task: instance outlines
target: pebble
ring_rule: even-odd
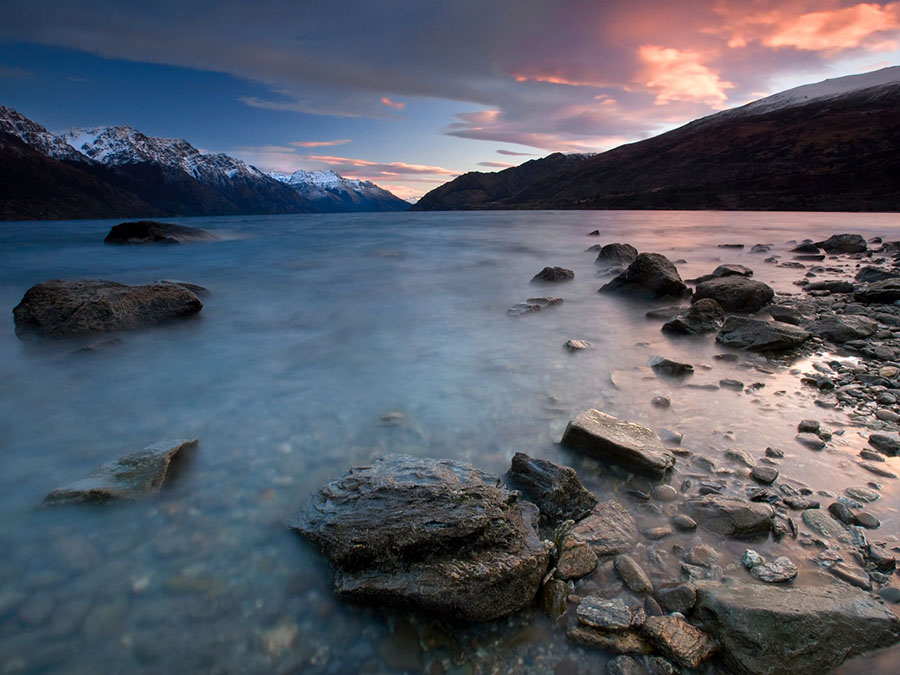
[[[672,534],[672,528],[665,526],[646,529],[643,533],[646,538],[652,540],[657,540],[662,539]]]
[[[671,400],[667,397],[659,395],[653,398],[651,402],[655,407],[663,408],[667,408],[671,406]]]
[[[871,581],[864,571],[852,568],[841,562],[837,562],[828,570],[833,574],[840,579],[852,585],[867,591],[872,590]]]
[[[845,488],[845,494],[856,500],[869,503],[876,501],[881,497],[880,493],[875,490],[865,487],[852,487]]]
[[[656,594],[659,600],[659,604],[668,612],[678,612],[687,613],[693,608],[697,600],[697,594],[696,589],[691,583],[682,583],[677,585],[661,587]]]
[[[672,485],[658,485],[653,488],[652,493],[653,496],[656,500],[666,502],[674,501],[678,496],[678,492]]]
[[[797,431],[800,433],[811,433],[818,434],[820,430],[820,422],[813,420],[808,420],[803,420],[798,424]]]
[[[651,593],[653,589],[652,583],[644,570],[630,555],[624,554],[620,554],[615,557],[614,562],[615,571],[630,590],[639,594],[644,594]]]
[[[566,342],[564,346],[567,350],[572,351],[578,351],[592,348],[592,344],[588,341],[575,339],[571,339]]]
[[[741,560],[744,566],[749,569],[765,563],[765,559],[757,552],[751,549],[746,549]]]
[[[780,449],[769,447],[767,447],[765,451],[766,456],[772,458],[784,458],[784,452]]]
[[[743,465],[749,468],[755,467],[756,463],[752,456],[747,452],[743,450],[734,448],[725,449],[724,456],[727,458]]]
[[[672,520],[673,525],[679,530],[684,531],[692,531],[696,529],[697,525],[696,521],[686,514],[677,514]]]
[[[853,515],[849,508],[844,503],[836,502],[829,505],[828,510],[834,518],[845,524],[850,524],[853,520]]]
[[[580,623],[593,627],[611,631],[625,631],[631,627],[632,617],[632,612],[620,598],[607,600],[591,597],[587,597],[582,599],[576,610],[577,617]]]
[[[744,387],[744,383],[740,381],[732,379],[721,379],[718,384],[723,388],[732,390],[737,391],[742,391]]]
[[[778,477],[779,473],[775,468],[770,466],[759,465],[754,467],[751,474],[754,480],[767,485],[773,483]]]
[[[826,444],[818,435],[810,433],[800,433],[795,436],[795,440],[802,445],[813,450],[821,450],[825,448]]]
[[[898,478],[897,474],[876,464],[865,461],[859,461],[858,464],[870,472],[880,476],[894,479]]]
[[[881,527],[880,521],[869,513],[861,512],[853,515],[853,522],[858,525],[867,529],[877,529]]]
[[[764,563],[753,567],[750,571],[753,576],[761,581],[769,583],[783,583],[791,580],[795,578],[800,570],[786,557],[782,556],[769,563]]]

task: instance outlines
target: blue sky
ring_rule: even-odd
[[[319,3],[285,0],[125,3],[106,0],[35,0],[0,6],[0,101],[53,130],[112,124],[130,125],[150,135],[185,138],[201,149],[235,155],[265,170],[334,169],[343,175],[369,179],[412,199],[466,170],[494,170],[554,151],[601,151],[792,86],[900,63],[900,2],[849,2],[842,0],[644,0],[640,2],[572,0],[456,0],[392,0]]]

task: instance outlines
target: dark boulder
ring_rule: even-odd
[[[727,318],[716,339],[720,343],[729,347],[742,348],[752,351],[783,351],[800,345],[810,337],[810,333],[792,325],[775,321],[764,321],[741,317],[732,316]]]
[[[854,290],[854,286],[850,281],[836,280],[824,280],[826,281],[812,282],[803,287],[804,292],[821,291],[827,291],[833,293],[852,293]]]
[[[203,229],[152,221],[124,222],[113,227],[104,239],[104,243],[111,244],[134,244],[157,243],[176,244],[201,241],[209,241],[219,239],[214,234]]]
[[[900,298],[900,278],[889,278],[881,281],[874,282],[863,288],[857,290],[854,295],[855,300],[862,303],[885,304],[891,304]]]
[[[889,270],[869,265],[861,268],[855,275],[855,280],[861,283],[871,283],[888,279],[896,278],[900,277],[900,271]]]
[[[753,275],[753,270],[742,265],[736,264],[724,264],[719,266],[710,274],[701,276],[695,279],[686,280],[686,283],[697,284],[713,279],[731,276],[741,276],[748,277]]]
[[[560,267],[545,267],[530,280],[534,283],[539,282],[559,282],[574,279],[574,271]]]
[[[612,292],[629,294],[648,299],[673,298],[677,299],[690,296],[690,291],[684,283],[672,262],[662,254],[654,253],[640,253],[627,269],[601,288],[599,292]]]
[[[751,502],[715,495],[707,495],[686,500],[684,507],[703,529],[720,535],[742,537],[766,534],[770,530],[775,512],[771,506],[763,503]]]
[[[532,458],[523,453],[516,453],[513,457],[508,475],[511,486],[522,491],[525,497],[537,505],[541,513],[551,520],[578,520],[589,514],[597,503],[596,497],[582,485],[574,469],[542,459]]]
[[[810,243],[803,243],[794,247],[791,252],[795,253],[808,254],[819,254],[819,248],[816,244]]]
[[[725,313],[721,306],[714,299],[704,298],[694,303],[688,310],[669,320],[662,327],[663,332],[678,334],[689,334],[694,335],[715,332],[721,328],[725,319]]]
[[[806,326],[808,331],[836,344],[842,344],[849,341],[862,339],[872,336],[877,330],[878,325],[875,320],[859,315],[833,315],[818,320]]]
[[[613,243],[605,245],[601,248],[595,261],[598,265],[613,266],[619,265],[624,266],[630,265],[635,260],[638,255],[637,249],[629,244],[623,243]]]
[[[815,244],[829,253],[859,253],[867,251],[867,244],[865,240],[861,235],[855,234],[837,234],[830,237],[826,240]]]
[[[714,299],[727,312],[742,312],[751,313],[756,312],[772,302],[774,295],[774,290],[764,283],[739,276],[729,276],[703,282],[696,287],[693,302],[706,298]]]
[[[537,508],[499,485],[499,479],[464,462],[416,458],[403,455],[389,455],[377,458],[371,466],[355,468],[336,481],[322,487],[311,498],[304,512],[295,519],[291,527],[317,544],[336,568],[335,587],[338,597],[368,604],[413,607],[466,620],[485,621],[508,615],[530,604],[537,594],[550,557],[536,532]]]
[[[195,314],[203,308],[202,303],[195,293],[179,283],[163,282],[139,286],[130,286],[105,280],[52,280],[35,285],[28,290],[13,311],[17,336],[22,337],[33,335],[56,338],[69,338],[111,331],[132,330]]]

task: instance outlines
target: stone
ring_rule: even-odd
[[[678,514],[672,518],[672,522],[676,529],[683,531],[692,531],[696,529],[697,525],[696,521],[692,518],[684,514]]]
[[[778,477],[779,473],[773,466],[757,465],[752,470],[751,475],[753,479],[760,483],[767,485],[772,484]]]
[[[818,320],[806,326],[806,330],[824,339],[836,344],[842,344],[854,340],[864,339],[874,334],[877,330],[877,322],[865,316],[854,315],[830,316]]]
[[[628,631],[624,632],[610,632],[596,629],[582,625],[578,625],[569,628],[566,633],[567,638],[573,642],[584,646],[593,647],[617,654],[647,654],[652,653],[653,647],[636,633]]]
[[[800,433],[795,436],[795,440],[800,444],[812,450],[821,450],[825,448],[826,444],[817,434],[811,433]]]
[[[648,670],[630,656],[626,655],[621,655],[607,662],[605,670],[606,675],[648,675]]]
[[[748,569],[752,569],[752,568],[765,563],[765,559],[757,552],[751,549],[746,549],[741,560],[742,564]]]
[[[875,567],[877,569],[882,572],[890,572],[896,569],[896,561],[895,557],[882,547],[874,544],[869,544],[867,551],[867,557]]]
[[[865,512],[860,512],[853,515],[853,524],[857,525],[866,529],[877,529],[881,527],[881,523],[877,518],[870,514]]]
[[[812,243],[807,240],[807,241],[796,246],[789,251],[793,253],[810,254],[815,254],[819,253],[819,249],[818,245]]]
[[[872,586],[869,576],[862,570],[858,568],[853,568],[841,562],[837,562],[828,569],[836,577],[859,589],[867,591],[871,590]]]
[[[680,612],[687,615],[696,603],[696,589],[692,583],[681,583],[679,584],[664,586],[658,589],[656,595],[661,606],[668,612]]]
[[[703,529],[721,535],[743,537],[766,534],[771,528],[774,510],[769,504],[749,502],[717,495],[706,495],[687,500],[684,507]]]
[[[575,339],[570,339],[563,346],[568,350],[574,352],[592,348],[592,344],[588,341]]]
[[[802,512],[802,519],[807,526],[819,535],[826,538],[839,540],[846,543],[850,543],[849,533],[841,524],[819,509],[807,509]]]
[[[658,485],[653,487],[652,492],[654,499],[664,502],[674,501],[678,496],[678,492],[672,485]]]
[[[621,420],[594,409],[580,414],[568,424],[561,441],[563,445],[576,448],[594,457],[615,463],[633,471],[653,477],[662,477],[673,467],[675,460],[673,453],[665,448],[658,436],[651,430],[638,424]]]
[[[829,294],[834,293],[845,294],[853,292],[855,287],[851,282],[842,280],[823,280],[806,284],[803,288],[804,292],[812,293],[818,291],[827,291]]]
[[[719,385],[723,388],[728,389],[739,392],[743,390],[744,386],[744,382],[734,379],[726,378],[719,381]]]
[[[695,303],[703,299],[711,299],[716,301],[724,311],[731,312],[754,313],[771,303],[774,297],[774,290],[766,284],[741,276],[729,276],[721,278],[714,279],[698,284],[693,297]]]
[[[638,256],[638,252],[636,248],[626,243],[612,243],[606,245],[601,248],[595,261],[596,264],[606,266],[614,266],[619,265],[626,266],[631,264]]]
[[[642,636],[653,645],[669,660],[686,668],[696,669],[716,651],[716,644],[708,634],[686,622],[684,619],[672,615],[660,617],[648,617],[642,628]]]
[[[687,280],[686,283],[697,284],[713,279],[731,276],[739,276],[748,277],[753,275],[753,270],[742,265],[736,264],[724,264],[716,267],[713,273],[693,279]]]
[[[756,462],[753,458],[747,451],[736,448],[727,448],[724,453],[725,458],[740,464],[748,468],[752,468],[756,466]]]
[[[838,502],[834,502],[828,506],[829,513],[838,521],[846,525],[852,524],[853,520],[853,515],[849,508],[845,504]]]
[[[870,283],[887,279],[900,277],[900,271],[883,269],[875,266],[867,265],[859,269],[855,276],[855,280],[861,283]]]
[[[672,298],[678,299],[690,296],[690,291],[681,278],[672,262],[662,254],[654,253],[640,253],[627,269],[601,288],[599,292],[612,292],[629,294],[648,299]]]
[[[694,369],[692,365],[675,361],[659,356],[655,356],[650,360],[649,365],[656,373],[672,376],[681,376],[693,373]]]
[[[339,598],[382,606],[408,606],[469,621],[485,621],[508,615],[533,602],[548,567],[549,552],[536,533],[538,509],[500,485],[499,479],[464,462],[417,458],[404,455],[388,455],[377,458],[370,466],[358,467],[314,493],[303,511],[291,521],[291,527],[315,543],[336,568],[335,589]]]
[[[557,564],[557,572],[562,579],[577,579],[591,573],[598,566],[598,556],[587,542],[582,541],[579,537],[572,535],[563,536],[560,546],[560,552]]]
[[[764,351],[784,351],[800,345],[811,337],[810,333],[792,325],[776,321],[764,321],[742,317],[730,316],[726,320],[716,338],[717,342],[727,346],[759,352]]]
[[[898,476],[897,474],[876,464],[864,461],[859,461],[858,464],[865,469],[874,474],[883,477],[896,479]]]
[[[662,325],[662,332],[689,335],[697,335],[715,332],[721,328],[725,319],[725,313],[719,303],[712,299],[706,298],[693,304],[684,312],[679,314]]]
[[[766,457],[778,459],[784,457],[784,451],[778,448],[767,447],[765,451]]]
[[[659,395],[651,399],[651,404],[659,408],[667,408],[671,406],[671,400],[667,397]]]
[[[159,492],[166,480],[172,463],[180,453],[197,447],[198,439],[162,441],[128,454],[116,461],[104,464],[94,470],[88,477],[52,491],[43,500],[42,506],[57,506],[81,503],[99,503],[121,500],[133,500]]]
[[[809,433],[818,434],[821,428],[820,422],[816,420],[801,420],[797,427],[797,431],[800,433]]]
[[[856,590],[837,586],[789,587],[742,583],[698,582],[698,602],[693,615],[700,626],[712,633],[719,643],[723,661],[739,675],[771,675],[791,673],[826,673],[851,656],[900,641],[900,620],[889,610],[867,595]]]
[[[545,308],[557,305],[563,302],[563,298],[547,296],[549,297],[542,297],[528,298],[525,303],[520,303],[507,310],[507,315],[515,317],[540,311]]]
[[[630,555],[624,554],[618,554],[614,560],[614,565],[616,572],[629,589],[638,594],[647,594],[652,592],[653,588],[653,584],[641,566]]]
[[[865,240],[861,235],[855,234],[838,234],[830,236],[827,240],[815,244],[829,253],[859,253],[867,251],[867,244]]]
[[[81,337],[104,332],[140,329],[198,313],[204,306],[195,293],[178,283],[162,282],[139,286],[132,286],[104,280],[51,280],[32,286],[13,310],[17,337],[24,338],[34,336],[57,338]]]
[[[891,304],[900,298],[900,279],[896,278],[891,278],[874,282],[865,287],[856,290],[854,294],[854,299],[858,302],[869,304]]]
[[[552,620],[556,620],[566,612],[567,602],[567,598],[569,590],[565,582],[559,579],[549,579],[542,589],[540,596],[540,603],[543,610]]]
[[[877,491],[866,487],[851,486],[844,489],[845,494],[854,499],[868,503],[876,501],[880,498],[881,494]]]
[[[536,505],[542,514],[552,521],[572,519],[578,520],[589,514],[597,503],[597,498],[583,486],[574,469],[556,464],[548,460],[533,458],[521,452],[514,454],[508,476],[509,481],[514,488],[521,490],[525,497]]]
[[[582,624],[609,631],[624,631],[631,628],[632,616],[632,610],[627,607],[621,599],[608,600],[591,597],[587,597],[582,600],[578,606],[576,612],[578,620]]]
[[[871,434],[868,438],[868,443],[873,447],[884,454],[892,456],[900,454],[900,441],[898,438],[884,434]]]
[[[573,271],[562,267],[545,267],[531,279],[531,283],[546,282],[556,282],[572,280],[575,276]]]
[[[798,575],[799,569],[788,558],[783,556],[775,559],[774,561],[753,566],[750,570],[752,576],[761,581],[769,583],[785,583],[794,579]]]
[[[163,223],[152,221],[138,221],[134,222],[125,222],[113,227],[104,239],[104,243],[111,244],[139,244],[154,243],[177,244],[202,241],[218,240],[217,236],[207,230],[168,223]]]
[[[799,311],[792,307],[773,305],[768,308],[769,315],[776,321],[798,326],[802,325],[805,321],[803,316]]]
[[[651,527],[644,530],[643,534],[646,538],[654,541],[662,539],[672,534],[672,528],[667,526]]]
[[[627,510],[616,500],[600,501],[590,515],[578,522],[568,533],[591,546],[592,550],[599,556],[617,554],[630,548],[636,539],[637,533],[635,522]]]

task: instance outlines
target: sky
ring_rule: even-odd
[[[371,180],[411,201],[465,171],[494,171],[554,152],[598,152],[654,135],[700,117],[798,85],[900,64],[900,2],[860,2],[837,0],[367,0],[316,2],[301,0],[157,0],[153,3],[116,0],[0,0],[0,101],[54,131],[102,125],[128,125],[152,136],[185,138],[203,151],[230,153],[264,170],[332,169],[344,176]]]

